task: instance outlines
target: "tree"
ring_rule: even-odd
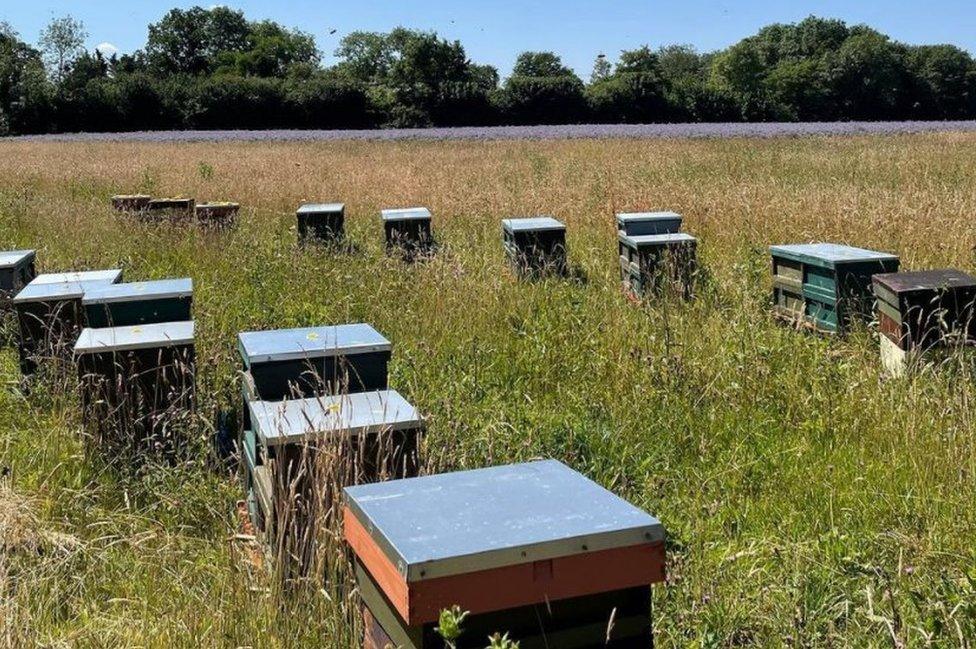
[[[242,76],[273,77],[287,77],[295,66],[317,67],[319,60],[319,54],[312,36],[304,32],[287,29],[270,20],[250,24],[244,50],[223,50],[217,54],[218,63],[217,72],[232,73]]]
[[[45,74],[44,64],[40,52],[23,42],[12,28],[4,22],[0,35],[0,134],[41,132],[50,128],[51,90]]]
[[[606,79],[610,76],[613,70],[613,66],[607,59],[606,55],[602,53],[596,57],[590,79],[590,83],[593,84]]]
[[[597,118],[602,121],[611,122],[648,122],[663,121],[669,117],[668,105],[658,57],[649,47],[645,46],[638,49],[622,52],[613,74],[591,84],[589,91],[590,103]]]
[[[513,77],[534,77],[538,78],[551,77],[576,77],[573,71],[563,65],[560,57],[551,52],[524,52],[518,55],[512,74]]]
[[[905,114],[902,110],[906,105],[909,75],[905,60],[904,48],[893,43],[885,36],[872,30],[859,27],[843,44],[829,62],[829,80],[838,98],[842,118],[871,120],[882,119],[894,119]]]
[[[251,29],[242,12],[219,6],[207,9],[196,6],[187,10],[175,9],[168,12],[160,21],[149,26],[149,34],[145,51],[145,60],[148,67],[157,74],[180,74],[195,75],[210,74],[215,68],[221,53],[246,52]]]
[[[40,45],[53,78],[60,83],[75,59],[84,52],[84,42],[88,35],[82,22],[74,19],[69,15],[52,19],[42,31],[39,40]]]
[[[976,110],[976,63],[968,53],[952,45],[910,47],[907,52],[907,65],[913,80],[913,111],[916,117],[927,119],[957,119],[972,116]]]

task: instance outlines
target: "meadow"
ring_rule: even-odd
[[[238,476],[206,453],[218,411],[237,402],[236,335],[241,330],[366,321],[394,342],[390,383],[429,416],[425,471],[457,470],[543,457],[559,459],[659,517],[668,531],[668,580],[653,590],[657,646],[965,646],[976,645],[976,372],[960,358],[902,379],[881,379],[876,333],[866,326],[841,339],[816,336],[781,325],[770,314],[769,244],[827,240],[898,253],[905,269],[976,266],[976,134],[943,134],[785,139],[242,143],[0,142],[0,248],[37,248],[40,270],[122,267],[128,280],[191,276],[197,332],[200,452],[187,464],[124,476],[86,448],[71,381],[21,393],[14,347],[6,345],[0,360],[0,646],[95,647],[355,647],[359,636],[353,584],[338,558],[330,579],[287,593],[277,588],[235,513],[242,491]],[[633,304],[620,290],[613,213],[653,208],[677,210],[699,242],[704,271],[696,300]],[[565,220],[576,280],[519,281],[505,265],[500,239],[501,218],[544,213]],[[111,194],[141,192],[241,202],[238,228],[219,233],[144,224],[110,211]],[[380,208],[428,205],[442,249],[434,259],[411,265],[383,254]],[[345,201],[347,232],[358,248],[349,254],[296,247],[294,208],[303,201]]]

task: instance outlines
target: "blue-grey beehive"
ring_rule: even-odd
[[[34,250],[14,250],[0,252],[0,302],[6,303],[36,276],[35,264],[36,255]]]
[[[507,259],[517,273],[527,275],[566,274],[568,267],[565,224],[550,216],[503,219],[502,224],[502,240]]]
[[[17,315],[20,340],[19,345],[21,371],[25,376],[34,373],[41,358],[70,358],[70,351],[84,323],[82,300],[87,291],[120,281],[122,277],[122,270],[70,272],[38,275],[13,298],[12,302]]]
[[[697,239],[686,233],[631,235],[619,233],[620,264],[622,281],[625,289],[637,296],[648,296],[669,289],[686,297],[692,296],[694,279],[697,266]]]
[[[443,640],[436,632],[440,611],[456,605],[468,612],[457,647],[483,647],[484,638],[502,628],[525,647],[652,647],[651,584],[664,581],[664,528],[658,520],[557,461],[548,460],[347,487],[345,491],[344,536],[355,557],[357,583],[364,602],[365,647],[393,646],[414,649],[444,648]]]
[[[192,320],[192,279],[181,278],[103,285],[88,290],[82,299],[87,325],[94,328]]]
[[[296,212],[298,236],[299,243],[332,243],[341,241],[344,237],[344,214],[345,206],[341,203],[305,203],[300,206]]]
[[[896,255],[832,243],[813,243],[815,244],[771,245],[774,308],[776,315],[790,322],[828,333],[843,332],[856,320],[870,319],[873,313],[874,298],[871,288],[873,275],[896,272],[900,262]]]
[[[665,234],[672,234],[680,231],[682,223],[682,218],[679,214],[669,211],[618,213],[616,219],[618,231],[624,235],[633,236]]]
[[[150,456],[171,455],[185,447],[187,440],[185,433],[195,405],[195,328],[192,320],[99,328],[84,328],[73,348],[80,382],[84,422],[89,438],[97,448],[113,457],[138,463]]]
[[[245,473],[250,513],[257,528],[266,533],[271,532],[282,500],[293,501],[291,494],[281,494],[281,487],[287,485],[289,491],[295,491],[303,482],[300,476],[314,474],[317,449],[328,448],[336,456],[343,457],[347,472],[337,477],[345,484],[416,475],[419,467],[418,451],[424,423],[417,409],[395,390],[379,390],[356,393],[279,401],[252,401],[248,404],[253,428],[245,432],[244,443]],[[314,494],[302,494],[306,501]]]
[[[432,229],[432,216],[430,210],[425,207],[414,207],[410,208],[385,209],[381,210],[381,220],[383,224],[387,249],[400,249],[410,253],[423,253],[431,250],[435,244]]]

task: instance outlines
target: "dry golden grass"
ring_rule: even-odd
[[[976,134],[782,140],[369,143],[72,144],[0,142],[0,248],[36,247],[41,270],[123,266],[128,279],[193,276],[198,327],[200,438],[209,435],[217,409],[236,402],[234,334],[243,329],[368,320],[395,344],[390,383],[431,416],[426,451],[428,470],[457,469],[545,456],[562,459],[660,517],[670,534],[668,584],[656,588],[654,618],[659,645],[971,646],[976,627],[976,460],[973,371],[960,365],[897,381],[880,381],[877,343],[869,329],[830,341],[777,326],[768,314],[768,244],[825,240],[896,252],[905,268],[954,266],[973,271],[976,232]],[[277,594],[234,539],[239,482],[198,462],[133,478],[122,477],[85,458],[73,396],[50,389],[19,397],[13,353],[6,351],[2,368],[9,387],[0,392],[0,460],[42,524],[79,539],[76,548],[54,563],[21,553],[7,558],[0,580],[2,639],[8,646],[355,646],[355,594],[343,578],[296,596]],[[698,236],[707,279],[696,302],[633,306],[620,294],[613,212],[669,208],[684,214],[686,230]],[[518,282],[505,267],[500,242],[500,218],[549,213],[567,222],[571,261],[587,281]],[[138,192],[241,202],[238,230],[215,234],[143,225],[111,213],[109,195]],[[428,205],[443,251],[431,262],[407,265],[382,254],[379,209],[406,205]],[[361,250],[349,256],[296,249],[293,209],[303,200],[346,202],[347,231]]]

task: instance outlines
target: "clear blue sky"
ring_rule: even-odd
[[[249,19],[268,18],[313,34],[328,63],[341,35],[354,30],[386,31],[398,25],[438,32],[442,37],[461,40],[473,61],[495,65],[504,77],[510,70],[517,54],[525,50],[553,50],[586,78],[596,55],[602,52],[614,59],[621,49],[676,43],[691,44],[704,51],[722,48],[772,22],[793,22],[812,14],[872,25],[898,40],[910,43],[951,43],[976,53],[976,4],[971,0],[823,0],[819,1],[773,0],[611,0],[607,2],[572,0],[317,0],[249,0],[218,2],[243,11]],[[173,7],[212,6],[212,1],[195,2],[74,0],[43,1],[3,0],[0,4],[0,20],[7,20],[28,42],[36,42],[39,31],[50,18],[69,13],[85,22],[89,35],[89,47],[108,42],[127,53],[144,45],[147,26]]]

